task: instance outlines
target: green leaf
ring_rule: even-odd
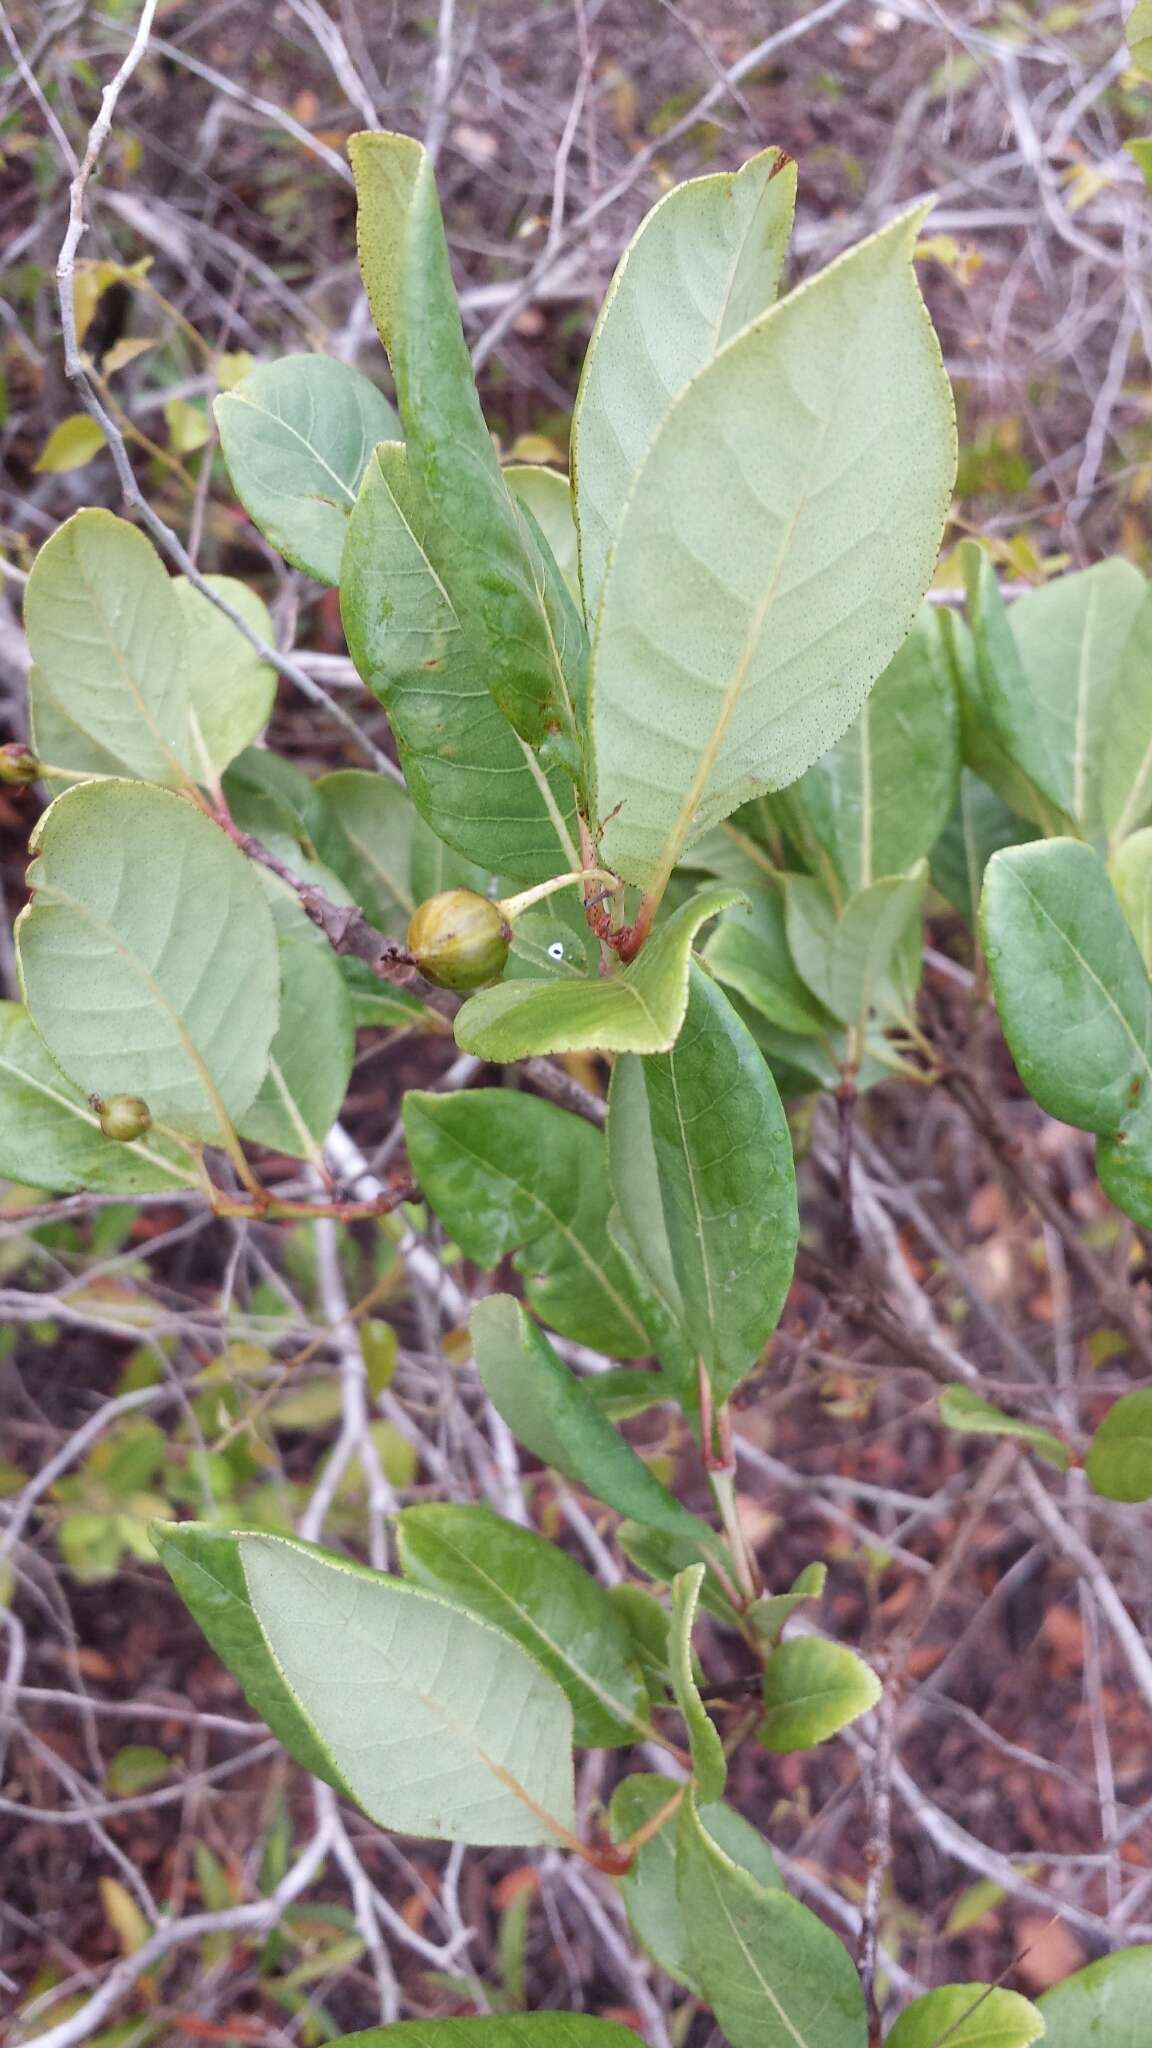
[[[298,354],[257,367],[215,401],[215,415],[232,484],[251,519],[292,565],[329,584],[339,584],[344,537],[361,478],[376,444],[400,439],[400,425],[393,408],[374,385],[345,363],[319,355]]]
[[[949,2048],[1027,2048],[1045,2034],[1045,2022],[1037,2007],[1015,1992],[978,1983],[943,1986],[919,1998],[902,2012],[886,2038],[885,2048]]]
[[[318,1158],[319,1148],[340,1111],[348,1087],[355,1051],[355,1032],[350,994],[336,956],[301,908],[295,894],[266,869],[258,869],[276,924],[280,974],[279,1024],[269,1052],[268,1070],[257,1096],[238,1124],[241,1137],[297,1157]]]
[[[82,784],[56,800],[38,823],[31,844],[37,856],[28,875],[34,897],[16,926],[21,973],[29,1013],[54,1059],[85,1094],[143,1096],[155,1120],[194,1138],[220,1143],[229,1122],[250,1107],[264,1077],[279,1014],[279,965],[274,921],[250,863],[204,814],[178,795],[144,784],[112,781]]]
[[[694,1778],[703,1806],[722,1798],[727,1778],[727,1764],[721,1736],[704,1708],[692,1668],[692,1633],[705,1567],[701,1562],[679,1573],[673,1582],[668,1660],[675,1696],[688,1732]]]
[[[768,887],[750,888],[746,904],[734,906],[723,915],[703,951],[707,966],[717,979],[755,1008],[766,1020],[783,1030],[805,1036],[825,1036],[836,1032],[836,1023],[799,975],[788,946],[783,879]]]
[[[310,778],[293,763],[265,748],[251,747],[235,760],[224,778],[223,789],[234,823],[282,860],[299,879],[320,886],[337,904],[352,904],[353,898],[335,872],[318,858],[315,835],[324,831],[323,805]]]
[[[939,1413],[945,1426],[961,1434],[983,1434],[1020,1439],[1030,1444],[1045,1461],[1067,1471],[1070,1461],[1069,1447],[1057,1436],[1043,1427],[1009,1415],[991,1404],[969,1387],[956,1385],[942,1390],[938,1397]]]
[[[989,556],[976,542],[963,542],[957,552],[964,571],[971,636],[971,664],[965,661],[966,650],[956,621],[951,628],[960,686],[967,701],[963,711],[965,759],[1017,811],[1050,832],[1067,823],[1061,794],[1072,789],[1072,775],[1060,752],[1064,733],[1059,720],[1040,714]]]
[[[638,2035],[622,2025],[581,2014],[547,2011],[538,2013],[504,2015],[434,2021],[408,2021],[341,2037],[331,2043],[331,2048],[642,2048]],[[405,2041],[396,2043],[396,2033],[404,2033]]]
[[[577,534],[571,489],[567,478],[538,464],[510,464],[503,469],[504,480],[521,506],[527,508],[545,538],[555,563],[575,603],[581,605]]]
[[[844,256],[728,343],[683,391],[659,430],[629,497],[608,568],[594,642],[590,708],[602,861],[627,879],[659,893],[685,846],[754,794],[791,783],[845,731],[902,641],[932,575],[955,472],[954,412],[938,346],[909,260],[925,209],[916,208]]]
[[[513,1297],[495,1294],[479,1302],[472,1311],[471,1328],[476,1366],[491,1400],[526,1449],[566,1477],[583,1486],[622,1515],[691,1542],[698,1556],[714,1555],[721,1547],[715,1534],[671,1495],[599,1409]]]
[[[954,810],[933,850],[930,864],[932,884],[973,927],[976,923],[985,870],[992,854],[1006,846],[1021,843],[1035,835],[1001,797],[967,766],[962,771]]]
[[[766,1711],[757,1736],[763,1746],[779,1754],[822,1743],[875,1705],[881,1696],[881,1681],[867,1664],[846,1646],[813,1635],[791,1638],[774,1650],[765,1670],[763,1697]]]
[[[923,861],[908,876],[888,877],[856,892],[838,913],[821,884],[807,876],[788,876],[785,880],[787,937],[796,968],[819,1001],[846,1025],[862,1030],[874,1011],[887,1023],[909,1017],[920,971],[920,922],[928,869]]]
[[[687,1959],[692,1981],[700,1986],[732,2048],[867,2048],[867,2021],[860,1979],[846,1948],[816,1916],[782,1889],[770,1888],[741,1867],[706,1831],[691,1792],[681,1808],[677,1847],[677,1886],[687,1938]]]
[[[616,1531],[617,1544],[627,1558],[650,1577],[668,1585],[684,1570],[698,1561],[702,1553],[700,1543],[690,1538],[642,1526],[638,1521],[623,1520]],[[715,1573],[714,1565],[711,1561],[699,1593],[700,1606],[730,1627],[739,1630],[742,1620]],[[663,1636],[667,1638],[667,1622],[665,1617]],[[718,1554],[714,1542],[713,1559]]]
[[[1152,77],[1152,0],[1134,0],[1134,4],[1129,14],[1126,27],[1126,38],[1133,68],[1143,76]]]
[[[292,1539],[253,1532],[227,1533],[185,1523],[156,1530],[157,1547],[194,1614],[242,1683],[253,1705],[301,1762],[349,1794],[378,1825],[394,1831],[482,1845],[555,1844],[558,1832],[573,1829],[571,1711],[559,1687],[512,1639],[442,1599]]]
[[[1108,860],[1108,873],[1130,929],[1136,940],[1146,967],[1152,969],[1152,827],[1144,827],[1124,840]]]
[[[724,1401],[756,1362],[778,1319],[792,1276],[798,1233],[795,1176],[789,1127],[776,1087],[760,1051],[719,988],[697,967],[692,967],[686,1020],[673,1048],[667,1055],[616,1060],[609,1097],[608,1154],[615,1198],[648,1280],[683,1331],[692,1354],[704,1363],[716,1402]]]
[[[150,1789],[172,1774],[175,1767],[172,1760],[156,1748],[143,1745],[127,1745],[119,1750],[110,1760],[105,1775],[105,1787],[110,1796],[117,1798],[130,1796]]]
[[[62,1194],[84,1190],[130,1195],[197,1184],[198,1177],[191,1162],[154,1133],[125,1145],[105,1137],[85,1094],[63,1075],[20,1005],[6,1001],[0,1004],[0,1178]]]
[[[70,472],[84,466],[107,445],[105,433],[99,422],[85,413],[70,415],[58,422],[33,465],[33,472],[39,474],[54,474]]]
[[[380,930],[393,935],[402,935],[417,905],[410,879],[415,815],[407,790],[380,773],[353,769],[330,772],[312,785],[318,806],[314,826],[317,853],[339,877],[370,921]]]
[[[592,334],[574,411],[572,434],[582,578],[588,618],[596,617],[607,563],[629,494],[657,432],[680,394],[721,348],[774,302],[788,245],[795,203],[796,167],[783,152],[769,148],[734,173],[712,175],[676,185],[647,216],[621,258]]]
[[[583,1050],[653,1053],[667,1051],[675,1042],[687,1009],[690,956],[694,939],[703,924],[737,899],[738,891],[714,887],[694,896],[658,927],[635,960],[624,971],[596,979],[536,981],[523,979],[507,981],[470,998],[456,1015],[455,1032],[458,1047],[488,1060],[505,1063],[538,1053]]]
[[[903,874],[932,849],[949,816],[956,793],[959,768],[959,712],[955,690],[944,659],[935,608],[925,606],[899,651],[879,678],[853,726],[805,774],[789,794],[789,809],[797,806],[850,895],[885,877]]]
[[[1047,1113],[1098,1135],[1097,1164],[1101,1180],[1114,1201],[1141,1220],[1152,1220],[1152,988],[1135,940],[1101,861],[1087,846],[1059,839],[1001,851],[989,862],[982,906],[983,942],[1003,1031],[1024,1084]]]
[[[1045,2023],[1044,2048],[1141,2048],[1147,2033],[1149,2007],[1152,2000],[1152,1944],[1119,1951],[1092,1963],[1044,1993],[1037,2003]]]
[[[1129,138],[1124,146],[1139,168],[1151,192],[1152,190],[1152,137]],[[1149,41],[1149,61],[1148,68],[1152,72],[1152,41]]]
[[[426,505],[439,508],[451,531],[433,555],[447,601],[482,654],[484,682],[507,719],[530,744],[538,746],[556,720],[574,738],[578,724],[576,697],[582,690],[583,647],[566,645],[545,601],[545,571],[534,540],[506,485],[479,405],[458,310],[432,168],[423,146],[403,135],[375,131],[350,137],[349,152],[358,192],[358,252],[372,313],[391,361],[413,482]],[[565,591],[569,624],[578,624]]]
[[[25,618],[33,664],[29,705],[35,746],[49,764],[83,773],[133,775],[170,787],[188,787],[219,771],[262,730],[271,709],[275,679],[232,623],[199,591],[168,575],[151,543],[129,523],[98,507],[78,512],[60,527],[36,556],[25,597]],[[272,625],[263,603],[231,578],[207,579],[266,638]]]
[[[1032,731],[1046,749],[1054,770],[1048,793],[1089,838],[1102,829],[1101,773],[1104,760],[1111,756],[1113,777],[1125,774],[1148,748],[1152,735],[1143,707],[1152,711],[1152,690],[1137,659],[1131,663],[1131,681],[1141,686],[1127,705],[1119,690],[1119,668],[1148,592],[1145,579],[1131,563],[1117,557],[1083,571],[1059,576],[1014,602],[1008,616],[1030,698]],[[1143,648],[1144,667],[1152,641],[1151,606]]]
[[[409,1158],[417,1184],[461,1250],[478,1265],[492,1269],[509,1253],[526,1282],[526,1298],[536,1314],[559,1333],[621,1357],[645,1357],[653,1346],[637,1304],[628,1269],[608,1236],[606,1219],[610,1201],[604,1137],[590,1123],[544,1100],[522,1093],[487,1088],[446,1094],[407,1092],[403,1107]]]
[[[646,1688],[634,1655],[630,1630],[603,1588],[557,1546],[480,1506],[430,1505],[406,1509],[396,1517],[401,1566],[408,1578],[510,1634],[556,1681],[572,1705],[575,1743],[584,1746],[617,1746],[643,1739],[648,1730]]]
[[[457,608],[440,572],[439,555],[447,544],[412,475],[404,449],[387,443],[369,463],[347,536],[341,584],[341,612],[350,651],[360,674],[387,710],[412,801],[425,821],[447,844],[483,868],[532,882],[578,866],[572,781],[556,768],[549,775],[500,712],[487,687],[487,650],[470,614]]]
[[[203,757],[218,775],[257,737],[269,720],[275,699],[276,675],[222,611],[183,577],[176,577],[172,586],[184,617],[188,648],[188,684],[196,750],[194,762],[199,779],[203,779]],[[266,645],[275,642],[275,629],[266,605],[244,584],[228,576],[208,575],[203,581],[233,607]]]
[[[1147,819],[1152,806],[1152,592],[1144,585],[1144,596],[1133,614],[1127,605],[1124,616],[1130,618],[1129,631],[1118,653],[1114,686],[1107,701],[1100,740],[1099,776],[1102,820],[1114,845]]]
[[[760,1597],[747,1608],[747,1619],[761,1641],[771,1646],[777,1643],[784,1626],[799,1606],[822,1597],[827,1577],[827,1566],[818,1561],[805,1566],[797,1576],[787,1593]]]
[[[1140,1502],[1152,1498],[1152,1391],[1138,1390],[1118,1399],[1095,1431],[1086,1459],[1087,1476],[1095,1491],[1106,1498],[1129,1503]]]
[[[687,1959],[688,1932],[676,1885],[676,1827],[674,1819],[640,1847],[629,1872],[617,1880],[634,1934],[652,1959],[670,1976],[702,1996],[699,1985],[692,1983]],[[731,1806],[718,1802],[700,1809],[700,1821],[707,1834],[729,1858],[765,1888],[779,1889],[782,1882],[770,1848],[762,1835]],[[609,1810],[609,1829],[612,1840],[619,1844],[651,1821],[681,1790],[678,1781],[648,1772],[624,1778],[615,1788]]]

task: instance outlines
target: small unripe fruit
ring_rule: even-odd
[[[151,1127],[152,1117],[146,1101],[137,1096],[118,1094],[109,1098],[100,1105],[98,1112],[100,1126],[105,1136],[117,1142],[128,1143],[142,1138]]]
[[[432,984],[459,992],[473,991],[499,980],[508,957],[511,930],[498,905],[474,891],[455,888],[438,894],[419,905],[407,929],[407,949],[420,971]]]
[[[28,785],[39,779],[41,774],[41,763],[31,749],[22,744],[11,743],[0,747],[0,782],[12,785]]]

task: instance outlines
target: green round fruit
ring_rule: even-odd
[[[138,1096],[120,1094],[110,1097],[100,1105],[98,1113],[101,1130],[108,1138],[121,1143],[130,1143],[145,1136],[152,1124],[151,1114],[146,1102]]]
[[[470,992],[499,980],[508,957],[511,930],[497,905],[474,891],[459,888],[440,893],[418,906],[407,929],[407,946],[413,960],[426,979],[438,986],[459,992]]]

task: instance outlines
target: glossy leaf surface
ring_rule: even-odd
[[[845,1645],[815,1636],[797,1636],[775,1648],[765,1670],[763,1689],[765,1715],[757,1736],[763,1746],[775,1752],[785,1753],[822,1743],[876,1704],[881,1695],[881,1684],[870,1666]]]
[[[1003,1988],[976,1983],[943,1986],[917,1999],[901,2013],[886,2039],[886,2048],[938,2048],[945,2042],[948,2048],[1026,2048],[1045,2035],[1045,2022],[1038,2008],[1017,1993]]]

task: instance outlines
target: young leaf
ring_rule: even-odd
[[[653,1349],[625,1263],[609,1238],[606,1220],[610,1200],[604,1137],[591,1124],[538,1097],[489,1088],[446,1094],[407,1092],[403,1107],[409,1157],[416,1182],[464,1255],[490,1270],[511,1252],[526,1281],[526,1298],[537,1315],[560,1333],[620,1357],[645,1357]]]
[[[227,1533],[183,1523],[156,1529],[157,1547],[195,1615],[260,1712],[298,1759],[348,1793],[379,1826],[400,1832],[483,1845],[555,1844],[558,1832],[573,1829],[571,1713],[561,1689],[511,1638],[429,1593],[288,1538],[251,1532]]]
[[[635,2032],[614,2022],[581,2014],[546,2011],[532,2014],[515,2014],[458,2019],[402,2022],[341,2037],[331,2042],[331,2048],[644,2048]],[[404,2042],[396,2042],[396,2033],[404,2033]]]
[[[687,1008],[690,957],[693,941],[702,925],[739,898],[733,889],[713,888],[692,897],[659,926],[632,964],[622,972],[594,979],[511,980],[475,995],[464,1004],[454,1023],[458,1047],[490,1061],[505,1063],[538,1053],[589,1050],[650,1053],[667,1051],[675,1042]]]
[[[1152,1992],[1152,1944],[1118,1951],[1095,1961],[1045,1992],[1037,2003],[1045,2025],[1044,2048],[1121,2048],[1139,2048],[1146,2035]]]
[[[850,895],[885,877],[903,874],[931,851],[948,818],[956,792],[959,767],[959,711],[955,690],[944,659],[934,607],[924,607],[906,640],[875,685],[856,721],[839,741],[810,768],[788,795],[789,810],[797,809],[829,858]]]
[[[910,258],[924,209],[915,209],[848,253],[729,342],[682,392],[661,427],[633,487],[610,558],[595,635],[590,705],[601,857],[609,868],[658,894],[685,846],[756,793],[791,783],[848,728],[877,676],[900,647],[932,574],[954,477],[954,412],[938,344],[916,284]]]
[[[156,1122],[217,1144],[232,1120],[250,1107],[264,1077],[279,1016],[279,963],[273,918],[252,865],[204,814],[178,795],[144,784],[110,781],[81,785],[57,799],[38,822],[31,844],[37,857],[28,875],[34,898],[16,925],[21,972],[29,1013],[54,1059],[85,1094],[144,1097]]]
[[[343,543],[363,472],[376,444],[400,439],[400,423],[392,407],[376,387],[347,364],[319,355],[297,354],[255,368],[215,401],[215,414],[225,459],[234,489],[254,523],[293,566],[329,584],[339,584]]]
[[[1152,590],[1146,589],[1119,657],[1115,685],[1108,702],[1099,763],[1102,820],[1114,845],[1147,819],[1152,803]]]
[[[60,1194],[83,1190],[130,1195],[197,1184],[198,1177],[191,1162],[154,1133],[124,1144],[106,1138],[86,1096],[57,1067],[21,1005],[0,1001],[0,1176],[16,1184],[42,1187]]]
[[[701,1700],[692,1667],[692,1633],[705,1567],[701,1562],[679,1573],[673,1582],[668,1660],[675,1696],[688,1731],[694,1778],[702,1806],[722,1798],[727,1778],[727,1764],[722,1741]]]
[[[1041,1457],[1061,1470],[1067,1470],[1070,1460],[1069,1447],[1057,1436],[1041,1426],[1010,1416],[989,1403],[968,1386],[956,1385],[943,1389],[938,1398],[940,1416],[945,1426],[961,1434],[982,1434],[1017,1438],[1029,1443]]]
[[[747,1608],[747,1619],[761,1641],[771,1646],[776,1644],[786,1623],[799,1606],[821,1597],[827,1579],[827,1566],[818,1561],[805,1566],[785,1594],[761,1596]]]
[[[472,1311],[471,1327],[476,1367],[491,1399],[527,1450],[626,1516],[689,1541],[699,1557],[716,1554],[721,1548],[718,1538],[667,1491],[588,1395],[583,1385],[562,1363],[546,1339],[511,1296],[495,1295],[480,1301]]]
[[[412,844],[416,818],[407,790],[382,775],[367,770],[338,770],[319,778],[313,787],[318,810],[314,826],[317,853],[340,878],[365,914],[380,930],[397,935],[404,933],[417,903],[411,884]]]
[[[368,464],[347,535],[341,582],[341,612],[350,651],[361,676],[387,709],[412,801],[423,818],[447,844],[489,872],[495,870],[532,882],[576,865],[575,804],[571,781],[557,768],[546,774],[533,753],[504,718],[488,690],[486,649],[469,614],[457,611],[437,564],[451,538],[413,480],[404,448],[386,443]]]
[[[775,1326],[792,1277],[798,1227],[791,1135],[774,1081],[755,1043],[713,981],[693,966],[685,1023],[670,1053],[638,1060],[629,1055],[616,1061],[609,1100],[608,1155],[615,1199],[649,1281],[683,1331],[691,1352],[703,1362],[716,1401],[723,1401],[751,1368]]]
[[[511,725],[534,747],[557,724],[574,739],[579,725],[575,697],[583,679],[565,664],[544,596],[544,573],[538,552],[500,472],[499,462],[479,404],[458,311],[432,167],[423,146],[404,135],[375,132],[354,135],[348,143],[358,197],[357,236],[360,262],[373,316],[391,361],[412,475],[425,502],[450,510],[451,545],[437,551],[436,568],[449,603],[483,653],[483,681]]]
[[[692,1982],[687,1956],[688,1932],[676,1885],[676,1822],[674,1817],[636,1852],[630,1871],[617,1880],[635,1936],[661,1969],[702,1997],[700,1986]],[[700,1821],[707,1834],[730,1859],[764,1887],[777,1890],[783,1884],[770,1848],[763,1836],[732,1807],[718,1801],[700,1809]],[[683,1789],[676,1780],[645,1772],[625,1778],[615,1788],[609,1810],[609,1829],[613,1842],[622,1842],[648,1823]]]
[[[1055,772],[1050,794],[1087,837],[1096,836],[1104,826],[1101,786],[1102,763],[1123,735],[1128,771],[1152,741],[1152,730],[1139,728],[1136,714],[1141,701],[1152,706],[1152,695],[1135,662],[1127,680],[1144,684],[1126,703],[1120,694],[1120,671],[1125,648],[1147,596],[1147,582],[1133,564],[1116,557],[1082,571],[1060,576],[1019,598],[1008,612],[1009,623],[1029,692],[1032,729],[1046,747]]]
[[[268,1070],[257,1096],[238,1124],[241,1137],[297,1157],[315,1158],[345,1099],[355,1051],[355,1035],[350,994],[336,956],[305,914],[294,894],[266,869],[259,869],[276,925],[280,972],[279,1024],[270,1049]]]
[[[1037,2007],[1015,1992],[978,1983],[944,1986],[918,1998],[902,2012],[886,2038],[885,2048],[975,2048],[1027,2048],[1042,2036],[1048,2041],[1043,2017]]]
[[[632,485],[657,432],[678,396],[721,348],[774,302],[792,228],[796,185],[795,166],[783,152],[769,148],[738,170],[676,184],[647,216],[619,262],[589,345],[572,419],[573,466],[580,537],[580,567],[588,618],[596,617],[607,559]]]
[[[537,464],[512,464],[503,468],[504,479],[520,505],[528,510],[543,535],[558,569],[575,603],[581,604],[577,536],[571,490],[568,480],[557,472]]]
[[[1087,1476],[1095,1491],[1106,1498],[1129,1503],[1140,1502],[1152,1498],[1152,1391],[1137,1390],[1117,1400],[1095,1432],[1086,1459]]]
[[[1047,1113],[1098,1135],[1097,1164],[1102,1182],[1114,1200],[1140,1220],[1152,1220],[1152,988],[1137,946],[1101,860],[1086,845],[1059,839],[1001,851],[989,862],[982,906],[983,942],[1003,1030],[1023,1082]]]
[[[757,1733],[761,1745],[777,1753],[785,1753],[822,1743],[878,1703],[883,1688],[872,1669],[848,1647],[816,1636],[799,1636],[786,1641],[774,1651],[766,1667],[763,1690],[765,1717]]]
[[[107,445],[105,433],[99,422],[86,413],[67,415],[54,427],[33,466],[34,474],[56,474],[70,472],[84,466]]]
[[[677,1887],[687,1938],[687,1959],[692,1982],[699,1986],[732,2048],[866,2048],[868,2029],[860,1978],[845,1946],[814,1914],[783,1890],[770,1888],[739,1867],[706,1830],[691,1791],[681,1809],[677,1846]]]
[[[909,875],[888,877],[858,891],[838,914],[821,884],[808,876],[787,876],[785,883],[786,923],[789,946],[798,971],[820,1002],[846,1025],[862,1030],[874,1011],[887,1022],[907,1017],[918,984],[920,961],[920,918],[928,872],[923,860]]]
[[[401,1566],[408,1578],[513,1636],[558,1683],[572,1705],[575,1743],[584,1746],[616,1746],[642,1740],[647,1730],[647,1693],[626,1622],[600,1585],[554,1544],[480,1506],[430,1505],[406,1509],[396,1517]]]

